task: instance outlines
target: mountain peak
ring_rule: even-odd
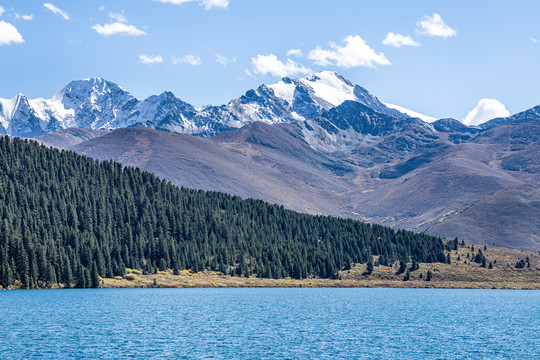
[[[291,104],[295,102],[297,97],[307,94],[317,106],[324,110],[328,110],[339,105],[348,100],[356,101],[380,113],[406,118],[410,116],[404,112],[386,105],[364,88],[358,85],[355,85],[347,79],[335,71],[324,70],[319,72],[313,73],[301,78],[292,79],[285,77],[278,82],[267,86],[273,91],[275,96],[284,100]],[[309,117],[303,116],[306,120]],[[309,116],[313,117],[312,112]]]
[[[129,96],[133,96],[120,86],[113,82],[100,77],[95,77],[78,80],[75,80],[70,82],[61,90],[53,96],[53,100],[60,100],[68,94],[72,93],[83,94],[92,94],[101,95],[109,93],[119,93],[128,94]]]
[[[350,81],[335,71],[324,70],[319,72],[313,73],[309,75],[304,78],[305,80],[315,82],[319,81],[334,82],[338,83],[341,82],[349,86],[354,86]]]

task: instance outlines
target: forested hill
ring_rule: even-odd
[[[256,200],[246,200],[220,193],[181,189],[148,173],[112,162],[100,162],[69,152],[51,149],[31,141],[0,137],[0,285],[5,288],[12,284],[27,288],[48,287],[58,284],[69,287],[95,287],[99,285],[99,278],[123,275],[126,267],[138,269],[148,273],[166,269],[199,271],[209,269],[233,275],[280,278],[289,276],[295,278],[319,277],[336,278],[339,270],[350,268],[351,262],[362,263],[371,259],[371,255],[380,255],[380,264],[412,259],[423,262],[444,261],[444,247],[440,238],[363,223],[347,219],[301,214]]]

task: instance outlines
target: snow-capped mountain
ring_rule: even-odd
[[[329,71],[324,71],[297,79],[285,78],[274,84],[261,86],[224,105],[218,106],[208,106],[198,109],[174,96],[170,91],[151,96],[143,101],[138,99],[116,84],[101,78],[94,78],[72,81],[50,99],[41,98],[30,100],[21,94],[11,99],[0,99],[0,133],[24,137],[34,137],[50,132],[73,127],[110,130],[125,127],[140,125],[178,133],[199,134],[205,136],[210,136],[225,130],[234,129],[255,121],[260,121],[271,124],[311,119],[321,115],[325,111],[335,107],[347,100],[356,101],[379,113],[405,118],[409,116],[384,104],[362,87],[354,85],[337,73]]]
[[[303,78],[293,79],[286,77],[274,84],[261,86],[255,90],[251,90],[238,99],[232,101],[226,106],[241,121],[245,123],[260,121],[271,123],[289,122],[293,120],[306,120],[321,115],[324,110],[328,110],[341,104],[347,100],[356,101],[378,112],[389,115],[404,117],[408,116],[386,106],[364,88],[354,85],[337,73],[329,71],[322,71]]]

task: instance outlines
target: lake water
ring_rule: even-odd
[[[249,289],[113,289],[0,291],[0,359],[57,358],[82,359],[108,358],[203,359],[482,359],[512,358],[527,359],[540,358],[540,291],[398,289],[348,289],[324,288],[314,289],[253,288]]]

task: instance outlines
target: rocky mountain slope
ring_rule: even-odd
[[[429,124],[420,120],[380,113],[358,102],[346,101],[340,105],[325,111],[315,118],[277,124],[255,122],[233,131],[226,131],[208,139],[170,133],[139,127],[115,130],[68,147],[76,152],[100,159],[112,159],[151,171],[182,186],[221,191],[245,197],[254,197],[312,214],[327,214],[352,218],[449,237],[457,236],[476,243],[501,245],[532,250],[540,250],[539,228],[538,183],[540,121],[532,115],[508,119],[486,130],[464,126],[455,119],[442,119]],[[47,137],[38,138],[47,143]]]

